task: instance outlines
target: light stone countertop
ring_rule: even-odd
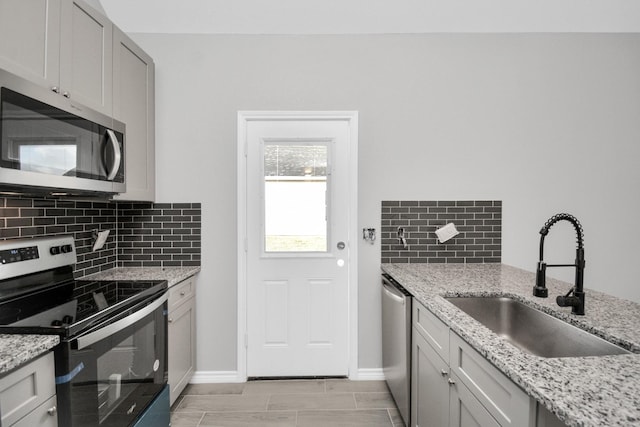
[[[0,376],[37,357],[56,346],[60,341],[59,336],[55,335],[28,335],[6,334],[0,334]]]
[[[107,270],[80,278],[80,280],[94,280],[99,281],[122,280],[167,280],[170,287],[200,272],[201,267],[120,267]]]
[[[586,289],[585,317],[570,314],[571,309],[557,306],[554,296],[566,294],[573,285],[547,277],[550,298],[536,298],[531,294],[536,274],[502,264],[383,264],[382,269],[402,285],[419,301],[506,375],[569,426],[640,426],[640,337],[640,304],[618,298],[599,292]],[[624,347],[636,354],[595,357],[544,358],[525,353],[509,343],[442,298],[444,296],[508,296],[532,306]]]

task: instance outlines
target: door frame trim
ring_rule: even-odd
[[[270,120],[340,120],[349,122],[350,138],[348,177],[349,181],[348,232],[349,243],[348,304],[348,344],[349,348],[348,377],[352,380],[358,379],[358,252],[359,236],[357,231],[358,213],[358,111],[238,111],[237,118],[237,272],[238,281],[237,290],[237,366],[238,381],[243,382],[247,380],[247,346],[248,342],[247,327],[247,239],[247,152],[248,148],[246,128],[249,121]]]

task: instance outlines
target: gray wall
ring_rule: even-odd
[[[531,270],[537,261],[539,230],[549,216],[565,210],[577,216],[584,224],[587,265],[585,286],[640,302],[635,266],[640,230],[632,224],[640,209],[637,192],[640,177],[640,35],[576,34],[446,34],[390,36],[241,36],[137,34],[133,38],[154,57],[157,65],[157,202],[202,201],[202,268],[198,291],[198,371],[232,371],[236,370],[236,112],[242,110],[358,110],[360,114],[359,195],[359,227],[380,227],[381,200],[503,200],[502,262]],[[378,285],[380,246],[359,242],[360,368],[380,367],[379,306]],[[561,262],[574,260],[575,239],[568,224],[557,224],[547,239],[547,260]],[[573,272],[550,271],[571,279]]]

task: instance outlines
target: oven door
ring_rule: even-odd
[[[167,291],[151,302],[140,304],[110,319],[108,323],[97,326],[60,346],[64,354],[56,355],[56,377],[60,425],[72,427],[119,427],[132,425],[156,399],[167,383]]]

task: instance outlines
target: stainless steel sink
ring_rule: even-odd
[[[494,332],[525,352],[542,357],[565,357],[598,356],[631,353],[626,350],[596,336],[556,318],[513,299],[505,297],[450,297],[445,299]]]

